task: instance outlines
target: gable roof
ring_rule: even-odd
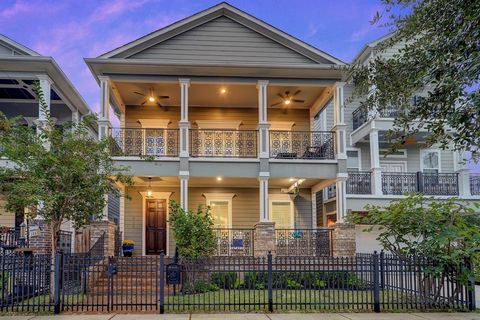
[[[221,17],[225,17],[264,37],[273,42],[280,45],[285,49],[293,52],[309,61],[313,64],[321,64],[344,65],[345,63],[338,59],[262,21],[227,3],[223,2],[219,4],[151,33],[100,56],[97,58],[122,58],[126,59],[131,58],[135,59],[136,54],[170,39]]]
[[[40,54],[21,44],[11,39],[4,35],[0,34],[0,46],[6,49],[3,53],[4,54],[8,52],[8,55],[23,55],[36,56],[40,56]]]

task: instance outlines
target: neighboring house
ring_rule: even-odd
[[[0,34],[0,111],[8,117],[21,116],[20,124],[34,128],[44,115],[39,106],[38,100],[33,91],[33,81],[39,81],[51,114],[56,124],[63,124],[69,121],[77,121],[91,112],[86,103],[52,57],[42,56],[38,53]],[[0,194],[0,226],[19,229],[24,220],[24,212],[13,213],[4,211],[2,198]],[[0,159],[0,165],[10,165],[8,159]],[[96,137],[97,133],[96,127],[91,127],[91,134]],[[61,228],[65,230],[71,229],[68,222]]]
[[[194,209],[200,205],[210,205],[219,237],[217,254],[253,254],[253,245],[260,255],[272,249],[278,254],[331,254],[331,245],[335,254],[351,254],[355,249],[354,242],[335,240],[351,237],[351,230],[342,223],[349,211],[362,211],[366,203],[385,203],[399,196],[388,194],[407,191],[420,181],[424,188],[445,196],[458,195],[469,198],[468,174],[456,162],[453,152],[422,149],[422,135],[396,154],[380,157],[380,153],[386,146],[383,132],[392,125],[391,116],[378,120],[358,120],[355,115],[358,104],[345,102],[351,91],[351,85],[345,82],[344,62],[291,36],[226,3],[221,3],[95,58],[84,59],[100,85],[101,103],[99,136],[112,135],[118,144],[112,151],[117,162],[129,166],[136,185],[125,189],[130,199],[120,198],[120,228],[125,238],[136,242],[136,255],[157,254],[164,250],[168,256],[174,255],[175,243],[168,225],[168,202],[175,199],[184,208]],[[112,128],[109,119],[110,105],[120,119],[120,128]],[[317,228],[335,224],[333,245],[330,241],[330,231]],[[361,55],[367,56],[374,50],[369,45]],[[421,177],[418,171],[436,174]]]

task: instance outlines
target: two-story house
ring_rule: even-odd
[[[169,201],[176,200],[184,209],[194,209],[200,205],[210,205],[218,238],[217,255],[263,254],[271,250],[281,255],[330,254],[350,254],[355,251],[355,230],[343,223],[348,211],[361,211],[366,203],[385,203],[411,189],[424,191],[428,194],[468,196],[468,176],[455,162],[453,152],[422,148],[421,135],[396,154],[381,157],[385,147],[384,132],[392,123],[393,113],[376,118],[360,117],[356,102],[345,103],[353,87],[347,82],[344,62],[226,3],[221,3],[99,56],[85,60],[100,86],[101,101],[100,136],[110,135],[117,141],[111,152],[118,164],[129,166],[136,185],[125,190],[131,199],[120,199],[120,227],[124,239],[135,240],[137,255],[158,254],[162,251],[174,255],[175,243],[168,225]],[[373,43],[363,50],[357,59],[366,59],[375,51]],[[110,108],[119,116],[120,127],[111,127]]]

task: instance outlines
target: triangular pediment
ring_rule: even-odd
[[[23,55],[32,56],[38,56],[40,55],[36,52],[28,48],[9,38],[5,36],[0,34],[0,55],[13,56]]]
[[[283,65],[296,64],[309,65],[322,64],[341,65],[343,62],[305,43],[226,3],[222,3],[213,7],[159,30],[103,55],[99,58],[111,58],[160,60],[164,62],[207,63],[250,64],[260,64]]]

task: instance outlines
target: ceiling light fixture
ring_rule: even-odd
[[[152,96],[151,96],[147,99],[151,102],[155,102],[155,98]]]
[[[220,92],[223,94],[225,94],[226,93],[226,89],[224,88],[222,88]]]
[[[291,100],[289,99],[287,99],[283,102],[287,105],[289,105],[291,102]]]
[[[152,198],[153,197],[153,193],[151,189],[151,179],[153,178],[149,177],[148,178],[149,182],[148,183],[147,192],[147,196],[148,198]]]
[[[217,181],[222,181],[222,177],[217,177]]]

